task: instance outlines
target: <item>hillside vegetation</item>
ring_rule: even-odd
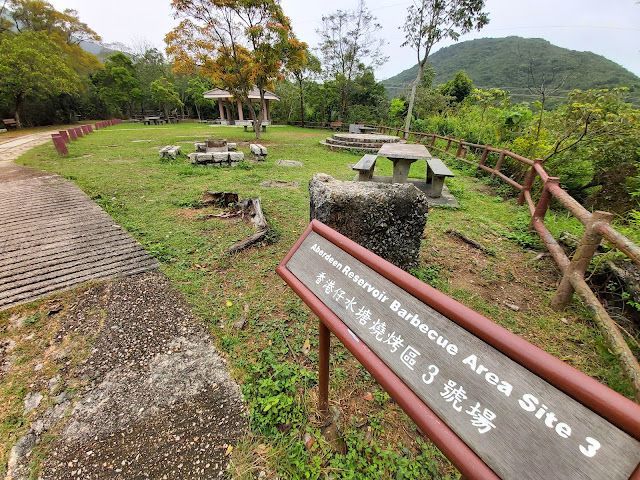
[[[439,50],[430,56],[429,61],[435,71],[434,84],[444,83],[455,75],[457,71],[464,70],[479,88],[500,88],[509,91],[519,101],[532,99],[527,88],[530,83],[529,66],[533,64],[536,78],[541,78],[544,74],[548,79],[555,75],[556,81],[567,77],[556,95],[565,98],[567,91],[574,89],[608,88],[619,86],[631,87],[630,95],[635,99],[640,98],[640,78],[609,59],[593,53],[576,51],[558,47],[543,39],[512,37],[502,38],[487,38],[462,42]],[[382,82],[390,97],[400,96],[408,84],[416,78],[417,65]]]

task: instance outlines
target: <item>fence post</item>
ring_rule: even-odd
[[[549,177],[547,181],[544,184],[542,192],[539,200],[534,211],[533,216],[531,221],[532,223],[536,220],[543,220],[549,207],[552,195],[549,189],[549,184],[559,184],[559,177]]]
[[[530,192],[536,177],[536,169],[532,165],[525,175],[523,183],[523,188],[518,198],[518,205],[523,205],[525,201],[525,192]],[[537,159],[533,162],[540,164],[544,162],[540,159]]]
[[[434,134],[432,134],[431,144],[430,144],[432,148],[435,144],[436,138],[436,135]]]
[[[503,148],[500,153],[499,157],[494,168],[495,172],[492,173],[492,177],[495,177],[495,173],[500,171],[501,168],[505,158],[505,151]]]
[[[447,137],[447,144],[445,150],[445,152],[448,152],[451,145],[452,139],[449,137]]]
[[[326,325],[318,318],[319,324],[319,385],[318,402],[319,412],[324,421],[328,417],[329,411],[329,403],[328,399],[329,385],[329,372],[330,350],[330,331]]]
[[[604,223],[609,224],[613,217],[612,213],[601,211],[595,211],[586,225],[584,233],[570,263],[565,270],[559,286],[554,297],[551,302],[552,309],[560,310],[564,309],[570,301],[574,291],[571,281],[571,276],[580,276],[582,279],[594,255],[601,242],[602,236],[598,231],[599,224]]]
[[[460,139],[462,140],[459,140],[458,148],[456,152],[456,158],[460,158],[461,155],[463,150],[463,144],[464,140]]]
[[[489,153],[489,147],[490,146],[486,145],[481,156],[479,163],[479,165],[486,165],[486,163]]]

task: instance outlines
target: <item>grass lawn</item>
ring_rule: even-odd
[[[269,478],[317,478],[330,473],[339,478],[457,478],[457,472],[417,430],[413,424],[337,341],[332,346],[331,402],[340,441],[329,442],[319,433],[322,426],[315,414],[317,320],[275,273],[275,267],[304,229],[309,221],[308,181],[319,171],[343,180],[354,178],[349,166],[359,160],[356,154],[331,152],[317,144],[328,132],[288,127],[271,127],[260,142],[269,148],[268,162],[224,169],[192,166],[186,159],[159,161],[158,149],[167,144],[181,145],[186,153],[194,151],[193,142],[214,136],[237,142],[246,155],[253,136],[239,128],[206,126],[188,123],[169,126],[122,125],[104,129],[71,145],[69,158],[58,158],[51,143],[34,149],[19,159],[21,164],[60,174],[75,182],[160,260],[164,271],[210,329],[243,389],[250,411],[253,432],[233,452],[233,472],[237,478],[250,478],[263,470]],[[461,172],[449,185],[462,206],[458,210],[434,209],[430,212],[421,252],[421,266],[412,273],[531,342],[627,396],[632,396],[632,388],[591,322],[588,310],[576,301],[566,312],[556,313],[548,307],[557,279],[557,271],[549,257],[537,258],[542,250],[535,236],[528,231],[528,215],[513,199],[502,198],[484,181]],[[204,190],[239,192],[241,197],[261,196],[263,209],[278,235],[277,242],[230,256],[224,252],[253,231],[241,221],[206,217],[216,210],[195,208]],[[492,249],[496,256],[487,255],[445,234],[452,227]],[[559,214],[549,224],[554,231],[577,228]],[[274,188],[260,186],[266,180],[297,182],[297,186]],[[302,161],[303,168],[279,167],[274,162],[281,159]],[[376,173],[391,174],[391,163],[381,158]],[[424,177],[424,162],[415,162],[410,175]],[[233,325],[241,319],[247,320],[242,330]],[[0,315],[0,322],[6,319],[10,313]]]

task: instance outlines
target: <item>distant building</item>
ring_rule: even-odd
[[[220,115],[220,123],[225,124],[233,124],[237,121],[244,121],[245,117],[250,120],[250,115],[245,115],[244,108],[240,101],[236,100],[230,92],[220,89],[214,89],[204,93],[204,98],[217,101]],[[265,91],[264,100],[262,107],[264,120],[269,122],[271,121],[270,110],[270,101],[280,101],[280,98],[270,91]],[[249,99],[253,102],[255,101],[260,102],[260,94],[258,89],[254,88],[249,94]]]

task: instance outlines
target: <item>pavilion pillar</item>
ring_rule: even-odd
[[[242,104],[238,99],[237,104],[238,114],[238,118],[241,122],[242,121],[244,120],[243,115],[243,111]]]
[[[225,115],[224,110],[221,99],[218,99],[218,105],[219,109],[220,117],[221,120],[225,120]]]
[[[262,106],[263,112],[263,119],[266,121],[268,121],[268,102],[267,100],[263,100]]]

